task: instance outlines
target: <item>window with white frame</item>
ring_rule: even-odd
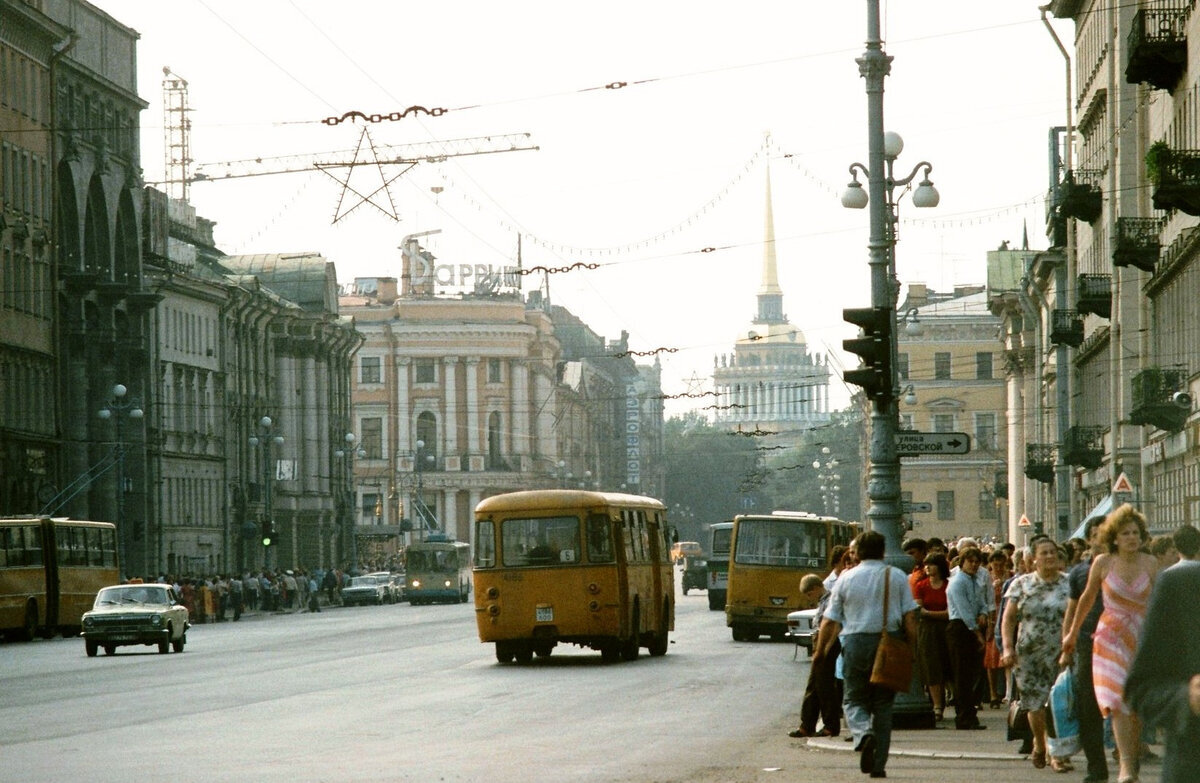
[[[365,384],[378,384],[382,382],[382,376],[381,357],[375,356],[363,356],[360,360],[360,383]]]

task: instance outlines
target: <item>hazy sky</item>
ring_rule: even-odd
[[[580,262],[600,267],[549,275],[550,296],[609,339],[628,329],[632,351],[662,350],[665,393],[687,392],[687,378],[710,376],[715,355],[727,352],[754,315],[761,268],[765,166],[770,158],[780,278],[786,314],[806,334],[810,349],[842,360],[841,339],[854,335],[840,309],[870,304],[867,257],[868,211],[845,210],[838,201],[852,161],[866,161],[866,96],[856,62],[866,39],[867,2],[614,0],[607,3],[311,0],[92,0],[139,34],[139,94],[151,104],[142,117],[142,160],[148,182],[164,178],[163,67],[189,82],[194,167],[217,175],[220,162],[293,155],[297,169],[359,144],[364,122],[329,125],[321,120],[353,111],[385,115],[416,105],[449,112],[368,124],[377,147],[525,133],[539,150],[456,157],[411,168],[385,167],[391,199],[381,192],[375,199],[400,220],[363,205],[333,224],[343,186],[322,171],[196,183],[189,196],[200,214],[217,222],[217,244],[229,253],[317,251],[336,263],[339,281],[400,274],[398,246],[405,234],[441,230],[422,241],[443,263],[512,264],[522,234],[524,266],[564,267]],[[1065,63],[1032,1],[884,0],[885,50],[895,59],[886,86],[885,125],[905,138],[898,174],[928,159],[942,204],[919,212],[902,201],[898,267],[900,279],[942,289],[985,281],[985,253],[1005,239],[1018,244],[1027,221],[1031,247],[1043,247],[1048,131],[1066,120]],[[358,167],[349,182],[371,192],[381,185],[379,169]],[[1053,22],[1066,47],[1073,49],[1073,25]],[[850,397],[838,376],[831,392],[837,406]],[[710,402],[673,402],[670,413]],[[542,286],[541,275],[529,275],[524,289]]]

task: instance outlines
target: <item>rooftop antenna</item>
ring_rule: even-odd
[[[190,129],[190,111],[188,96],[188,82],[172,72],[168,65],[163,67],[164,154],[164,166],[165,184],[168,196],[185,201],[189,199],[191,176]]]

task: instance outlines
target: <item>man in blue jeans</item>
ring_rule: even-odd
[[[894,692],[869,682],[881,633],[885,628],[890,634],[906,636],[910,643],[915,643],[917,632],[916,605],[905,573],[883,562],[885,540],[881,533],[869,531],[861,534],[855,541],[860,564],[842,573],[834,585],[814,653],[813,666],[819,665],[830,652],[835,639],[840,639],[842,646],[844,689],[843,705],[847,724],[860,755],[860,770],[874,778],[887,778],[885,768],[890,746]],[[884,589],[887,589],[887,617],[884,616]]]

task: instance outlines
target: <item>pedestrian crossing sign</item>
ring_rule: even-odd
[[[1133,491],[1132,485],[1125,472],[1122,472],[1115,481],[1112,488],[1112,494],[1123,493],[1131,494]]]
[[[1031,527],[1032,524],[1028,517],[1023,513],[1018,524],[1023,528]]]

